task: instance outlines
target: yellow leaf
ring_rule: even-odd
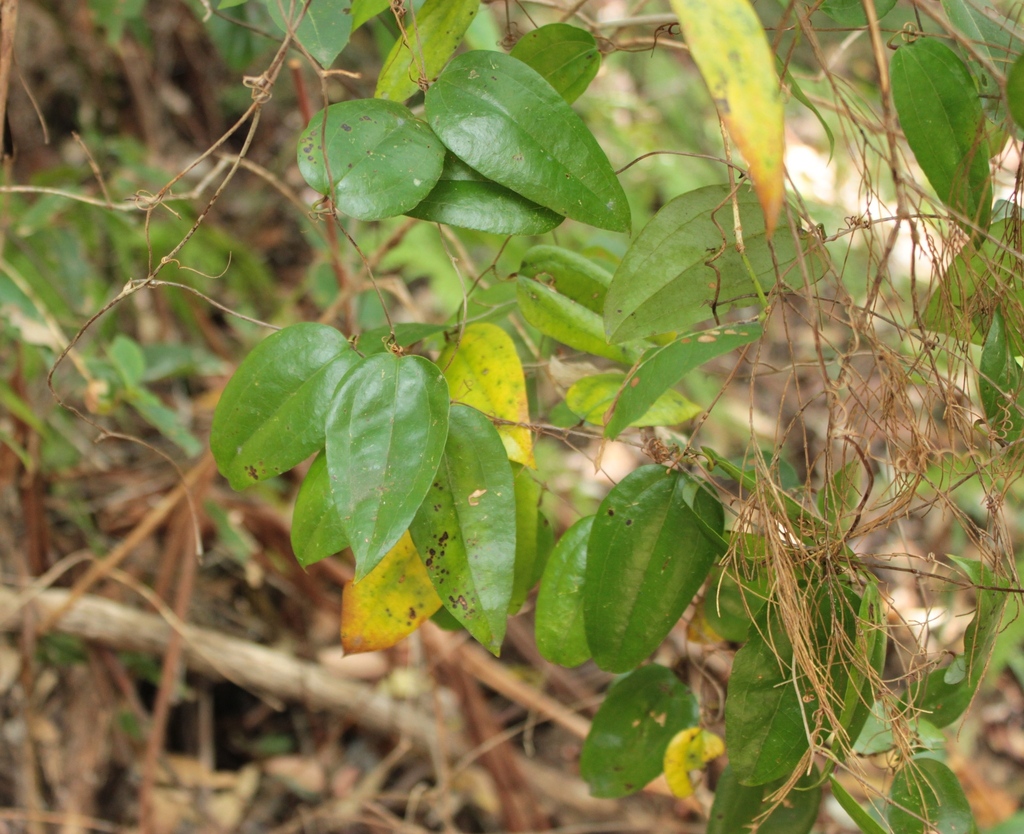
[[[664,773],[669,786],[676,797],[685,798],[693,793],[692,783],[689,776],[690,771],[703,769],[706,763],[722,754],[725,749],[723,740],[718,736],[699,727],[692,727],[683,730],[676,734],[667,747],[664,758]]]
[[[769,236],[775,228],[784,198],[784,114],[775,62],[761,23],[748,0],[671,0],[692,57],[706,83],[729,133],[746,160],[765,216]]]
[[[394,645],[414,631],[440,608],[442,603],[435,590],[410,536],[407,532],[374,569],[359,582],[346,584],[343,591],[341,622],[341,643],[347,654],[385,649]]]
[[[499,327],[485,322],[468,326],[463,333],[460,344],[447,347],[437,361],[448,383],[452,399],[475,408],[492,418],[526,424],[529,418],[526,389],[523,369],[511,337]],[[523,426],[497,425],[497,429],[510,460],[534,468],[532,434]]]

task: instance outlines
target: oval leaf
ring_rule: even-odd
[[[348,540],[333,500],[327,468],[326,454],[321,452],[314,461],[304,479],[297,496],[292,518],[291,537],[292,548],[300,565],[306,567],[329,556],[335,555],[348,547]]]
[[[905,834],[970,834],[976,830],[972,811],[956,776],[945,764],[933,758],[921,758],[910,761],[897,775],[890,791],[890,804],[887,809],[887,820],[894,831]]]
[[[984,118],[974,83],[966,67],[952,50],[936,39],[921,38],[900,47],[892,59],[890,68],[893,100],[908,143],[925,175],[941,200],[972,223],[984,229],[988,227],[992,201],[988,143],[983,132]]]
[[[514,344],[510,336],[498,326],[486,323],[467,325],[458,344],[448,345],[436,362],[443,370],[453,400],[472,406],[492,418],[524,425],[500,425],[497,429],[510,460],[531,467],[535,467],[532,434],[525,426],[529,419],[528,405],[524,372]]]
[[[338,387],[327,422],[326,454],[333,499],[356,560],[356,581],[366,576],[394,546],[408,528],[432,482],[443,454],[448,431],[449,397],[447,385],[438,367],[419,356],[396,357],[391,352],[367,357],[348,374]]]
[[[793,648],[775,604],[767,604],[759,615],[746,645],[736,654],[726,701],[726,739],[732,768],[739,780],[746,785],[763,785],[789,776],[809,748],[808,730],[817,738],[834,730],[819,723],[825,720],[817,692],[809,685],[807,675],[794,659]],[[828,704],[832,714],[840,714],[849,679],[849,660],[834,651],[838,632],[844,632],[851,645],[855,638],[859,599],[845,587],[846,604],[836,604],[833,595],[837,589],[821,586],[814,607],[815,617],[809,631],[817,674],[827,676],[834,703]]]
[[[587,548],[594,517],[589,516],[578,521],[564,533],[552,552],[542,577],[536,603],[535,630],[537,648],[547,660],[568,667],[580,665],[591,657],[584,628],[583,597]]]
[[[451,427],[439,467],[410,531],[434,585],[445,607],[475,638],[496,655],[500,651],[512,591],[516,551],[515,499],[511,468],[501,440],[486,415],[465,405],[451,406]]]
[[[685,332],[735,304],[757,303],[756,288],[736,246],[731,195],[727,186],[708,186],[679,196],[664,206],[636,237],[616,271],[604,305],[605,331],[612,343],[673,331]],[[775,260],[769,247],[763,215],[758,211],[756,197],[742,186],[736,195],[747,258],[764,292],[768,292],[777,280],[775,262],[780,272],[796,259],[796,249],[790,235],[781,235],[774,242]]]
[[[646,416],[667,390],[681,381],[685,375],[711,359],[759,339],[764,331],[758,323],[719,328],[688,334],[663,347],[649,349],[644,355],[640,364],[629,372],[613,402],[614,408],[610,418],[606,418],[605,436],[614,439],[629,425],[667,425],[660,423],[645,423]]]
[[[627,379],[626,375],[619,373],[589,375],[577,381],[567,392],[566,403],[575,414],[587,422],[597,425],[603,425],[610,410],[619,396]],[[677,391],[669,389],[662,392],[650,405],[648,409],[631,422],[629,426],[672,426],[692,419],[703,411],[702,407],[690,401]]]
[[[707,576],[716,556],[723,552],[721,538],[716,543],[712,537],[721,533],[725,517],[720,503],[699,482],[687,474],[652,465],[639,468],[622,480],[600,504],[589,540],[584,595],[587,642],[600,668],[619,673],[634,668],[656,649],[680,617]]]
[[[264,340],[247,356],[225,388],[215,409],[210,440],[211,450],[220,470],[234,489],[240,489],[286,471],[323,447],[326,418],[334,392],[342,378],[360,359],[340,332],[325,325],[302,323],[283,329]]]
[[[773,805],[768,798],[782,782],[771,785],[750,787],[740,783],[732,767],[728,765],[718,781],[713,804],[710,812],[706,834],[732,834],[754,830],[752,824]],[[818,769],[815,765],[811,773],[800,778],[795,787],[756,828],[757,834],[809,834],[817,820],[822,793]]]
[[[326,127],[323,111],[315,115],[299,139],[297,156],[300,173],[314,190],[331,197],[339,210],[357,219],[376,220],[402,214],[412,209],[430,193],[440,177],[444,159],[444,148],[425,123],[415,118],[407,108],[394,102],[378,100],[357,100],[331,105],[326,111]]]
[[[636,670],[620,679],[612,686],[594,719],[590,732],[583,746],[580,759],[580,774],[590,785],[592,796],[614,798],[639,791],[662,772],[665,751],[673,736],[681,730],[698,724],[699,708],[691,692],[665,667],[653,664]]]
[[[457,156],[486,177],[559,214],[612,231],[630,231],[630,214],[627,199],[603,151],[585,125],[559,94],[536,71],[512,57],[497,52],[471,51],[455,57],[427,93],[425,103],[428,122],[442,142]]]
[[[407,532],[373,570],[359,582],[346,583],[343,590],[341,620],[341,643],[346,653],[351,654],[390,648],[413,632],[441,607],[441,601],[436,592],[410,536]]]
[[[600,67],[601,59],[596,40],[588,31],[563,23],[552,23],[541,27],[521,37],[511,51],[511,56],[527,64],[540,74],[568,103],[572,103],[584,92],[596,75]]]
[[[480,0],[428,0],[404,17],[406,35],[396,41],[385,62],[377,83],[375,97],[402,102],[420,90],[420,81],[430,81],[439,73],[456,49],[479,10]]]
[[[691,55],[707,85],[721,117],[731,137],[747,161],[764,215],[768,237],[773,233],[784,199],[784,118],[779,79],[775,70],[775,60],[761,23],[748,0],[671,0]]]
[[[561,247],[549,245],[539,245],[531,248],[523,257],[518,274],[549,285],[558,293],[600,315],[603,313],[605,297],[612,278],[609,272],[583,256]]]
[[[352,0],[310,0],[304,15],[294,30],[296,39],[324,68],[329,67],[347,45],[352,31]],[[265,0],[270,15],[283,32],[287,32],[290,27],[282,13],[282,9],[290,9],[296,19],[306,3],[286,0]]]
[[[563,221],[563,217],[482,176],[449,152],[446,156],[440,179],[428,195],[417,205],[406,213],[411,217],[452,226],[503,235],[538,235],[550,231]]]
[[[609,344],[605,338],[600,315],[560,294],[553,289],[532,279],[521,276],[517,280],[517,299],[521,313],[526,320],[544,334],[572,348],[630,365],[638,359],[646,345],[633,343],[620,345]]]
[[[1024,430],[1024,414],[1020,404],[1024,396],[1024,375],[1015,357],[1021,352],[1006,327],[1001,310],[996,309],[982,351],[979,367],[979,386],[981,402],[992,433],[1005,442],[1011,442],[1019,438]]]

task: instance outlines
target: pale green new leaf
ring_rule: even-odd
[[[378,79],[375,97],[403,102],[421,89],[420,81],[430,82],[441,70],[455,51],[479,10],[480,0],[427,0],[418,8],[412,7],[404,17],[405,37],[399,37],[388,56]]]

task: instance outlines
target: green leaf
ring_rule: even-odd
[[[763,785],[792,772],[808,748],[802,705],[792,680],[792,646],[784,631],[776,626],[773,616],[772,639],[767,639],[760,629],[751,631],[749,640],[735,656],[726,705],[726,739],[732,767],[737,779],[748,785]],[[763,624],[768,608],[757,621]]]
[[[370,19],[390,8],[390,0],[352,0],[351,6],[352,30],[354,31]]]
[[[339,210],[357,219],[376,220],[405,213],[412,209],[430,193],[440,177],[444,159],[444,148],[427,126],[402,105],[384,100],[355,100],[329,106],[324,128],[324,110],[315,115],[299,139],[297,156],[300,173],[313,189],[332,198]]]
[[[600,315],[537,281],[520,275],[517,280],[517,298],[520,310],[526,321],[548,336],[572,348],[616,361],[629,366],[641,356],[645,343],[610,344],[606,341]]]
[[[948,206],[982,229],[987,229],[991,211],[992,191],[989,167],[989,148],[983,132],[984,116],[973,81],[965,65],[950,48],[934,38],[921,38],[900,47],[892,59],[890,68],[893,100],[908,142],[920,166],[941,200]]]
[[[964,653],[957,658],[952,667],[935,670],[913,689],[912,702],[916,708],[923,710],[931,723],[937,727],[947,726],[960,717],[973,700],[999,632],[1008,596],[1007,592],[999,589],[1010,587],[1006,578],[977,562],[953,556],[949,557],[974,585],[989,588],[977,590],[975,613],[964,634]]]
[[[830,776],[830,782],[833,796],[843,809],[851,818],[863,834],[889,834],[849,793],[837,780],[834,776]]]
[[[592,796],[610,798],[620,797],[639,791],[662,772],[664,753],[674,735],[681,730],[699,724],[699,707],[691,692],[675,676],[670,669],[654,664],[637,669],[623,677],[612,686],[594,719],[590,732],[583,746],[580,759],[580,775],[589,783]]]
[[[890,790],[887,820],[894,831],[900,834],[969,834],[977,831],[971,808],[955,775],[945,764],[933,758],[919,758],[908,762],[897,775]]]
[[[829,163],[834,153],[835,141],[833,131],[817,107],[807,96],[783,60],[781,56],[776,55],[776,64],[792,96],[814,114],[825,133],[830,147]]]
[[[856,641],[853,656],[855,660],[850,671],[839,722],[842,732],[837,732],[834,745],[837,749],[840,760],[844,759],[848,751],[853,748],[867,722],[871,716],[876,694],[875,683],[881,680],[886,657],[888,638],[885,616],[877,581],[873,577],[864,588],[857,617]]]
[[[610,410],[622,391],[627,378],[623,373],[604,373],[584,377],[572,385],[566,395],[566,402],[571,410],[585,421],[597,425],[603,425]],[[702,407],[690,401],[677,391],[669,389],[663,391],[647,409],[627,425],[632,426],[671,426],[688,421],[701,413]]]
[[[366,358],[344,377],[336,392],[327,421],[326,454],[333,499],[356,560],[356,582],[366,576],[402,537],[430,488],[444,452],[448,432],[450,400],[447,385],[439,369],[421,356],[398,357],[386,352]]]
[[[706,620],[714,632],[726,640],[739,643],[747,640],[749,629],[753,618],[756,618],[768,598],[769,586],[767,579],[761,576],[749,580],[745,578],[740,583],[730,574],[717,569],[712,572],[707,593],[704,599],[704,614]]]
[[[441,70],[455,51],[479,10],[480,0],[426,0],[418,9],[406,14],[404,21],[406,36],[397,40],[384,63],[376,85],[375,97],[397,101],[403,101],[421,90],[419,80],[431,81]]]
[[[342,378],[360,359],[341,333],[325,325],[302,323],[284,329],[268,337],[247,356],[225,388],[215,409],[211,431],[210,447],[219,469],[234,489],[240,489],[286,471],[323,447],[327,416],[335,389]]]
[[[446,325],[414,323],[395,323],[391,326],[385,326],[366,331],[360,334],[356,346],[359,352],[366,356],[387,351],[393,335],[395,344],[403,348],[407,348],[432,336],[443,333],[448,329]]]
[[[1015,96],[1011,91],[1012,68],[1006,69],[1024,48],[1024,44],[1015,20],[1000,14],[998,19],[986,14],[985,3],[979,8],[976,0],[942,0],[942,6],[952,26],[970,42],[971,49],[961,48],[971,73],[977,80],[978,92],[983,110],[992,122],[998,125],[1002,124],[1007,114],[998,75],[1007,74],[1006,93],[1012,117]],[[978,61],[975,55],[987,60]],[[992,147],[991,151],[996,152],[998,148]],[[989,12],[996,11],[988,7]]]
[[[427,92],[425,103],[428,122],[442,142],[457,156],[486,177],[559,214],[612,231],[630,231],[630,214],[627,199],[603,151],[585,125],[559,94],[536,71],[512,57],[497,52],[473,51],[456,56]]]
[[[730,764],[723,772],[716,787],[715,796],[709,816],[706,834],[738,834],[752,830],[753,822],[772,806],[768,798],[781,783],[751,787],[741,784]],[[815,765],[811,773],[800,778],[793,789],[786,797],[756,829],[759,834],[809,834],[817,819],[821,798],[820,773]]]
[[[325,558],[336,554],[348,547],[348,540],[332,498],[326,454],[322,451],[316,458],[307,473],[297,495],[293,512],[291,531],[291,544],[299,564],[306,567]]]
[[[1006,92],[1010,114],[1018,126],[1024,127],[1024,55],[1015,61],[1008,74],[1006,81]]]
[[[709,447],[705,446],[701,450],[711,463],[708,471],[719,468],[749,493],[754,494],[758,493],[756,469],[742,469]],[[779,509],[784,510],[786,516],[800,528],[808,527],[815,528],[815,519],[808,520],[805,508],[786,492],[782,492],[779,497]]]
[[[817,504],[820,515],[838,531],[843,532],[853,520],[849,515],[858,505],[862,498],[861,489],[862,464],[853,460],[834,472],[819,494]]]
[[[757,304],[757,290],[735,244],[732,200],[727,186],[703,187],[675,198],[662,208],[636,237],[616,271],[604,305],[605,332],[613,343],[673,331],[685,331],[736,304]],[[743,187],[736,194],[747,257],[764,293],[776,283],[776,273],[762,215],[754,193]],[[796,259],[796,249],[789,235],[779,235],[774,244],[780,271]]]
[[[538,527],[540,518],[539,507],[542,492],[540,485],[523,466],[516,465],[513,470],[514,480],[516,532],[516,549],[513,588],[508,614],[512,616],[518,612],[534,584],[534,567],[538,554]]]
[[[841,26],[854,27],[867,26],[867,19],[863,6],[863,0],[825,0],[819,8]],[[895,6],[896,0],[874,0],[876,16],[880,20]]]
[[[537,597],[535,617],[535,632],[537,648],[547,660],[569,668],[580,665],[591,657],[584,626],[583,595],[586,568],[587,546],[594,519],[592,515],[578,521],[564,533],[552,552],[544,572]]]
[[[190,457],[198,455],[204,447],[182,424],[180,415],[175,411],[165,406],[159,398],[147,389],[141,388],[132,388],[125,392],[125,399],[149,424],[153,426],[165,437],[170,440]]]
[[[146,362],[144,353],[138,343],[122,334],[118,334],[107,349],[107,354],[121,378],[124,385],[129,388],[137,386],[142,380],[146,370]]]
[[[351,0],[310,0],[309,5],[295,32],[296,38],[303,47],[327,69],[347,45],[352,29]],[[304,6],[304,0],[265,0],[271,16],[282,32],[288,32],[289,26],[282,12],[282,7],[288,15],[288,20],[293,21],[298,17]]]
[[[540,27],[522,36],[511,51],[510,55],[528,65],[540,74],[568,103],[572,103],[584,92],[596,75],[600,67],[601,58],[595,38],[588,31],[563,23],[552,23]]]
[[[717,555],[724,553],[720,536],[725,521],[721,504],[699,481],[686,474],[653,465],[638,468],[615,486],[599,507],[588,544],[585,590],[585,618],[587,641],[597,665],[608,671],[621,672],[634,668],[658,647],[702,585]]]
[[[784,201],[784,113],[774,56],[759,18],[748,0],[671,0],[692,58],[706,83],[723,123],[746,160],[764,216],[768,237],[772,234]]]
[[[537,585],[540,581],[555,545],[554,532],[550,521],[543,513],[539,512],[537,520],[536,549],[536,554],[529,584],[531,588]]]
[[[667,345],[647,350],[640,363],[628,373],[615,399],[613,412],[605,428],[605,436],[613,440],[628,426],[636,423],[668,389],[680,382],[684,376],[713,358],[760,339],[763,331],[760,324],[754,323],[713,329],[688,334]]]
[[[741,782],[748,785],[762,785],[790,775],[809,748],[808,729],[816,738],[833,728],[815,725],[825,717],[818,693],[809,683],[807,670],[795,664],[793,647],[775,602],[762,609],[746,645],[735,656],[726,703],[726,737],[732,768]],[[852,642],[855,638],[859,600],[845,586],[817,586],[817,599],[811,602],[814,620],[807,630],[816,675],[828,679],[828,692],[836,694],[828,708],[838,714],[842,710],[841,693],[845,694],[849,679],[848,662],[843,654],[832,650],[840,631]]]
[[[528,250],[523,256],[518,275],[534,279],[547,284],[560,294],[600,315],[603,311],[605,297],[612,278],[610,273],[587,258],[567,249],[550,245],[537,245]]]
[[[505,187],[482,176],[448,151],[440,179],[428,195],[407,214],[418,219],[472,230],[505,235],[537,235],[546,233],[560,224],[564,217],[529,200]]]
[[[1024,413],[1021,408],[1024,397],[1024,373],[1016,358],[1022,351],[1006,327],[1001,310],[997,308],[994,312],[991,325],[983,347],[979,367],[979,385],[980,397],[987,421],[994,435],[1007,443],[1019,439],[1024,431]]]
[[[488,418],[476,409],[462,405],[451,406],[451,427],[438,470],[411,527],[412,537],[445,608],[483,645],[497,655],[502,644],[513,586],[516,551],[515,495],[511,469],[500,437]]]

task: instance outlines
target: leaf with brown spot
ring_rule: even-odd
[[[359,582],[346,584],[343,591],[341,621],[341,640],[344,650],[349,654],[390,648],[413,632],[442,606],[410,536],[407,532],[371,572]]]
[[[495,655],[500,651],[513,584],[516,549],[515,500],[512,473],[502,442],[488,418],[476,409],[463,405],[453,405],[450,412],[450,430],[438,470],[411,526],[411,534],[444,607],[479,641]]]

